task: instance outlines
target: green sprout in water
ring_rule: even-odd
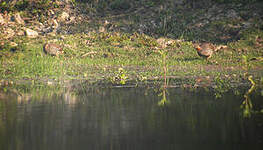
[[[110,79],[113,84],[122,84],[122,85],[126,84],[126,82],[128,78],[129,77],[125,74],[127,74],[125,70],[123,68],[119,68],[118,71],[117,73],[116,71],[116,75]]]
[[[253,106],[250,98],[250,94],[255,90],[256,86],[256,84],[253,79],[251,75],[248,78],[249,82],[250,80],[251,86],[250,88],[244,96],[244,98],[245,98],[240,107],[241,107],[242,110],[243,108],[243,117],[248,118],[252,117],[251,116],[252,111],[253,113]]]
[[[166,88],[168,84],[167,76],[168,70],[168,66],[166,62],[167,60],[166,61],[167,57],[167,51],[161,50],[159,52],[162,58],[161,63],[161,64],[163,68],[163,74],[164,84],[164,88]]]
[[[158,102],[158,106],[164,106],[164,105],[169,103],[169,102],[166,97],[168,82],[167,77],[168,67],[166,61],[167,52],[165,51],[159,51],[160,55],[161,53],[162,59],[162,63],[161,63],[163,67],[163,73],[164,83],[162,89],[162,93],[161,93],[157,96],[162,96],[162,99]]]

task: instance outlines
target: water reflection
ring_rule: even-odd
[[[153,88],[124,88],[78,87],[51,89],[44,87],[30,91],[26,89],[8,92],[1,96],[0,105],[0,149],[7,150],[36,150],[56,149],[70,150],[75,149],[79,150],[86,149],[169,149],[221,149],[261,149],[263,137],[262,120],[262,116],[253,117],[248,120],[243,120],[240,116],[240,104],[243,98],[231,93],[226,93],[222,96],[222,100],[215,99],[214,94],[203,89],[197,89],[193,91],[177,88],[166,88],[165,99],[169,99],[169,105],[159,106],[160,98]],[[258,94],[253,94],[254,107],[262,107],[262,97]]]

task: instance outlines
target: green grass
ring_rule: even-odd
[[[162,57],[158,51],[167,51],[166,63],[168,67],[167,75],[179,78],[206,76],[214,77],[220,72],[222,76],[236,74],[237,78],[245,72],[252,73],[257,77],[262,76],[262,61],[249,61],[253,58],[260,58],[261,54],[259,49],[253,49],[253,45],[249,41],[251,38],[248,34],[244,39],[237,42],[229,43],[229,48],[217,51],[209,62],[199,57],[193,47],[191,42],[177,41],[165,48],[160,48],[155,38],[142,34],[116,33],[117,32],[97,33],[94,32],[89,35],[84,34],[64,35],[57,35],[57,37],[47,39],[59,44],[63,45],[65,53],[58,57],[54,57],[44,54],[42,48],[44,43],[46,42],[46,38],[42,38],[29,40],[21,38],[15,40],[18,44],[17,51],[11,52],[6,50],[1,53],[1,65],[0,74],[3,79],[45,79],[63,80],[72,79],[92,79],[90,80],[108,79],[115,74],[119,68],[124,68],[130,80],[151,79],[156,77],[161,78],[163,74]],[[243,52],[238,50],[241,47],[248,47],[248,50]],[[248,57],[248,62],[241,61],[244,56]],[[261,36],[261,30],[256,33]],[[251,36],[256,36],[254,31]],[[245,67],[249,63],[249,69]]]
[[[190,9],[186,6],[177,7],[170,5],[172,1],[168,0],[166,2],[158,1],[137,1],[129,2],[125,0],[117,0],[113,1],[101,1],[96,4],[97,1],[91,1],[92,6],[73,4],[77,7],[86,7],[81,10],[82,15],[91,15],[94,19],[72,25],[62,25],[60,31],[72,31],[73,34],[58,34],[54,37],[46,35],[35,39],[28,39],[25,37],[15,37],[8,40],[0,39],[5,45],[0,45],[0,79],[9,80],[37,79],[46,80],[50,79],[57,80],[86,79],[95,81],[102,79],[107,80],[116,75],[120,67],[125,70],[129,80],[140,80],[162,78],[163,72],[162,58],[160,51],[166,52],[166,64],[168,69],[167,76],[172,78],[175,77],[181,79],[190,78],[194,78],[202,76],[210,76],[215,79],[219,72],[221,77],[228,76],[239,79],[245,77],[244,74],[250,74],[258,78],[262,77],[263,72],[262,51],[262,46],[257,46],[256,38],[260,37],[263,38],[262,23],[260,17],[253,17],[253,12],[244,5],[240,6],[236,11],[242,15],[243,21],[231,18],[222,18],[212,21],[199,27],[195,26],[198,21],[209,20],[209,14],[205,8]],[[209,41],[212,43],[227,45],[227,49],[217,51],[213,56],[209,62],[199,57],[193,47],[192,42]],[[58,57],[47,56],[43,52],[43,45],[47,42],[53,42],[63,46],[64,54]],[[157,42],[160,37],[171,42],[167,47],[163,47]],[[248,20],[243,18],[252,18],[251,26],[247,28],[243,28],[243,23]],[[130,8],[129,12],[122,10],[121,3],[129,3]],[[225,11],[233,9],[231,4],[226,4],[221,9]],[[97,9],[101,11],[107,11],[106,15],[101,16]],[[105,27],[105,32],[98,32],[99,27]],[[230,35],[230,39],[225,40],[221,38]],[[17,43],[19,46],[12,46],[11,41]],[[262,3],[258,3],[258,5],[253,7],[261,7]],[[106,20],[110,23],[107,25],[103,24]],[[166,9],[159,9],[161,5]],[[50,3],[50,7],[53,7],[53,3]],[[140,9],[143,5],[146,9]],[[134,9],[139,11],[131,11]]]

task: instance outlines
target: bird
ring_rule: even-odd
[[[213,52],[215,48],[211,43],[203,43],[199,44],[194,44],[194,48],[196,49],[199,56],[205,58],[207,60],[212,57],[213,53]]]
[[[46,54],[48,54],[52,56],[57,56],[63,53],[63,51],[61,46],[54,43],[46,43],[45,45],[44,43],[43,49]]]

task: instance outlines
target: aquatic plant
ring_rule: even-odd
[[[261,81],[257,82],[253,76],[251,75],[247,77],[248,81],[250,82],[251,86],[248,90],[244,95],[244,99],[241,104],[240,107],[240,108],[242,111],[242,112],[241,116],[245,118],[249,118],[253,115],[255,115],[261,113],[261,114],[263,113],[263,109],[262,108],[258,110],[257,110],[253,107],[253,103],[251,99],[251,96],[253,92],[254,94],[257,89],[261,89],[262,83],[259,83],[263,81]]]
[[[160,50],[159,52],[162,58],[161,60],[161,64],[163,69],[163,73],[164,87],[165,89],[167,87],[168,83],[167,75],[168,71],[168,65],[166,61],[167,61],[167,51],[163,50]]]
[[[122,68],[120,67],[116,73],[115,71],[115,76],[111,77],[110,80],[113,84],[119,84],[123,85],[127,83],[126,82],[128,78],[126,71]]]
[[[163,68],[163,83],[164,83],[162,88],[161,89],[162,92],[157,96],[162,96],[162,99],[158,102],[158,106],[163,106],[168,103],[169,103],[169,102],[166,97],[168,82],[167,76],[168,70],[168,66],[166,62],[167,56],[167,52],[163,50],[160,50],[159,52],[162,58],[161,63],[161,64]]]
[[[251,93],[255,90],[256,86],[256,84],[253,79],[252,76],[249,76],[248,79],[250,81],[251,85],[250,89],[248,90],[244,96],[244,98],[245,98],[240,107],[243,111],[242,116],[246,118],[252,117],[251,116],[251,115],[253,111],[253,107],[252,102],[250,96]]]

